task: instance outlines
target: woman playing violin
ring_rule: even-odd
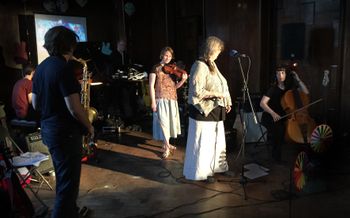
[[[154,66],[149,76],[149,82],[151,102],[151,106],[153,113],[153,138],[156,140],[163,140],[163,153],[162,157],[166,158],[177,148],[169,143],[170,136],[175,138],[181,134],[180,118],[177,100],[177,95],[176,90],[182,86],[187,78],[187,73],[182,74],[181,80],[178,82],[172,78],[172,74],[166,73],[163,71],[163,67],[167,64],[173,59],[174,55],[173,49],[169,47],[166,47],[161,50],[160,57],[161,61]]]
[[[269,88],[267,92],[262,98],[260,102],[260,106],[264,111],[261,120],[261,124],[267,128],[267,137],[272,146],[272,156],[275,161],[281,161],[281,147],[284,142],[285,130],[285,119],[280,118],[286,114],[281,104],[281,100],[286,92],[291,89],[296,85],[299,91],[309,95],[309,91],[303,82],[299,77],[295,71],[290,71],[285,67],[278,67],[276,70],[275,82],[272,87]]]

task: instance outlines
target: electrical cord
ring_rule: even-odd
[[[230,191],[222,191],[217,189],[206,187],[206,184],[202,185],[197,182],[188,181],[183,177],[185,176],[177,177],[173,174],[171,170],[162,165],[162,161],[161,164],[150,164],[150,165],[162,168],[162,171],[157,174],[158,177],[163,179],[169,177],[173,178],[176,182],[186,184],[193,185],[203,189],[215,192],[217,193],[213,195],[208,197],[198,199],[192,202],[178,205],[170,209],[153,214],[149,215],[143,215],[129,216],[126,218],[147,217],[154,217],[170,213],[184,207],[194,205],[202,202],[208,200],[210,200],[218,196],[225,194],[232,194],[241,197],[244,195],[236,192],[241,189],[240,187],[236,188],[232,187],[234,186],[231,179],[230,181],[222,181],[229,183],[232,190]],[[251,200],[258,201],[257,203],[246,205],[226,206],[215,208],[214,209],[197,213],[190,213],[181,215],[178,217],[182,217],[194,215],[199,215],[208,213],[223,209],[230,208],[236,208],[249,206],[260,205],[271,203],[283,201],[287,199],[277,200],[266,200],[254,198],[250,197]],[[179,165],[183,164],[177,160],[167,160],[168,162],[171,161],[179,164]],[[150,163],[147,161],[141,161],[145,164]],[[135,157],[134,160],[140,160]],[[283,180],[282,185],[286,182]]]

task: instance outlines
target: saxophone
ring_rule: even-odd
[[[78,59],[73,56],[72,59],[82,64],[83,66],[83,75],[81,85],[81,103],[83,107],[87,113],[89,121],[92,123],[97,119],[98,113],[96,109],[92,107],[90,107],[90,93],[91,79],[91,75],[88,71],[88,67],[87,64],[88,60]],[[91,137],[85,136],[83,136],[82,145],[84,153],[84,156],[89,157],[93,156],[95,152],[96,148],[96,144]]]

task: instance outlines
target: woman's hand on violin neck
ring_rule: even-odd
[[[189,78],[188,77],[187,73],[183,73],[182,76],[182,80],[185,81]]]
[[[292,76],[296,81],[300,83],[301,81],[300,77],[298,75],[295,71],[291,71]]]

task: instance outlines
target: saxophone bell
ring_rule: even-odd
[[[91,123],[97,120],[98,115],[98,111],[93,107],[89,107],[88,112],[87,110],[88,116],[88,118]]]

